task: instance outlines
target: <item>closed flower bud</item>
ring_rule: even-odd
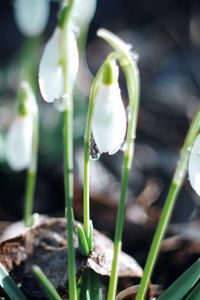
[[[45,47],[41,60],[39,70],[39,84],[41,93],[45,101],[49,102],[53,102],[54,100],[62,97],[64,93],[64,81],[62,61],[62,56],[66,54],[61,53],[61,41],[63,32],[60,28],[56,28],[52,36]],[[74,33],[71,31],[68,36],[69,46],[70,47],[66,47],[69,52],[67,57],[71,56],[68,63],[67,61],[69,73],[73,84],[74,84],[76,78],[77,70],[78,72],[79,59],[77,45]]]
[[[188,169],[190,183],[192,187],[200,197],[200,133],[196,138],[196,139],[192,148],[189,160]]]
[[[116,153],[120,148],[124,140],[126,131],[126,115],[125,110],[121,96],[121,93],[117,79],[118,77],[118,70],[116,64],[112,64],[110,65],[106,65],[105,72],[102,76],[102,82],[101,82],[98,90],[97,90],[93,115],[92,128],[92,133],[98,149],[100,153],[105,152],[112,154]]]
[[[50,5],[49,0],[15,0],[14,3],[14,14],[16,22],[18,26],[18,27],[23,34],[29,37],[33,37],[38,35],[42,33],[47,23],[49,15]]]
[[[6,137],[6,156],[8,163],[13,170],[18,171],[25,169],[29,167],[31,161],[32,145],[33,127],[33,123],[32,116],[30,115],[20,116],[20,115],[15,118],[8,131]]]

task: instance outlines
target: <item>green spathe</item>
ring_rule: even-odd
[[[24,116],[35,113],[36,107],[36,102],[32,89],[30,85],[27,81],[22,81],[19,88],[17,98],[18,106],[17,108],[19,115]]]
[[[118,81],[119,73],[118,67],[115,61],[116,60],[110,60],[106,62],[105,63],[103,67],[102,74],[102,80],[103,84],[108,85],[108,86],[114,84],[112,83],[116,83]]]

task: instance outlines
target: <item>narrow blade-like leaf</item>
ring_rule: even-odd
[[[200,259],[199,259],[178,278],[159,298],[158,296],[158,300],[175,300],[179,299],[181,300],[194,286],[200,278]]]

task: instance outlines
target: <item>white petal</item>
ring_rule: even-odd
[[[29,115],[24,117],[20,116],[16,117],[8,131],[6,137],[6,156],[8,163],[13,170],[19,171],[29,167],[31,160],[32,146],[33,126],[33,122],[32,117]]]
[[[70,32],[69,35],[69,46],[67,50],[68,52],[69,50],[69,57],[70,57],[69,61],[69,65],[72,82],[73,85],[75,82],[79,66],[79,55],[76,38],[74,32]]]
[[[39,82],[41,93],[44,99],[48,102],[52,102],[56,99],[54,98],[59,98],[63,93],[64,89],[63,78],[63,73],[61,65],[59,63],[61,55],[60,51],[61,35],[61,30],[57,27],[52,36],[46,45],[42,56],[39,68]]]
[[[188,169],[190,183],[192,187],[200,197],[200,134],[199,134],[196,139],[192,148],[192,149],[189,160]]]
[[[56,99],[59,99],[64,93],[64,86],[63,69],[60,63],[61,57],[61,43],[62,33],[61,29],[57,28],[56,29],[45,47],[41,60],[39,70],[39,84],[42,96],[48,102],[52,102]],[[74,83],[76,76],[78,70],[79,60],[77,45],[74,34],[71,32],[69,35],[69,49],[68,49],[70,57],[69,62],[69,70],[73,83]]]
[[[125,109],[123,104],[119,87],[118,82],[109,86],[101,85],[97,93],[93,116],[92,129],[93,136],[97,145],[98,150],[101,152],[109,152],[109,154],[113,154],[119,150],[124,140],[125,135],[126,131],[126,116]]]
[[[15,0],[14,5],[14,13],[16,22],[21,32],[27,36],[31,37],[36,36],[42,33],[47,23],[49,15],[50,5],[49,0]]]
[[[94,15],[96,8],[97,0],[77,0],[76,2],[75,0],[74,18],[76,24],[80,29],[84,29],[85,28],[81,28],[88,24],[92,19]]]

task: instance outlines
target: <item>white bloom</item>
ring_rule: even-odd
[[[32,147],[33,127],[33,118],[30,114],[25,116],[17,116],[14,120],[9,129],[6,136],[6,156],[8,163],[13,170],[18,171],[28,168],[31,162]]]
[[[96,8],[97,1],[95,0],[77,0],[76,2],[75,0],[74,18],[75,24],[81,29],[79,30],[85,29],[84,27],[91,21],[94,15]]]
[[[200,197],[200,133],[196,138],[196,139],[192,148],[192,149],[189,160],[188,169],[190,183],[192,187]]]
[[[42,33],[47,23],[49,15],[50,5],[49,0],[15,0],[14,3],[14,13],[16,22],[18,26],[18,27],[23,34],[29,37],[33,37],[38,35]]]
[[[62,32],[60,28],[56,28],[52,36],[45,47],[41,60],[39,70],[39,84],[42,96],[43,96],[44,100],[48,102],[52,102],[56,99],[60,98],[64,93],[64,82],[63,69],[61,63],[61,44]],[[71,76],[72,83],[74,83],[78,69],[79,62],[79,58],[76,40],[73,32],[70,32],[68,37],[69,41],[69,46],[65,48],[67,48],[68,54],[70,57],[68,64],[69,72]]]
[[[96,95],[96,99],[93,116],[92,127],[92,133],[98,149],[101,153],[104,152],[108,152],[109,154],[113,154],[117,152],[120,148],[124,140],[126,131],[126,115],[124,106],[122,101],[120,87],[119,89],[118,81],[110,85],[106,85],[102,84],[99,88]]]

